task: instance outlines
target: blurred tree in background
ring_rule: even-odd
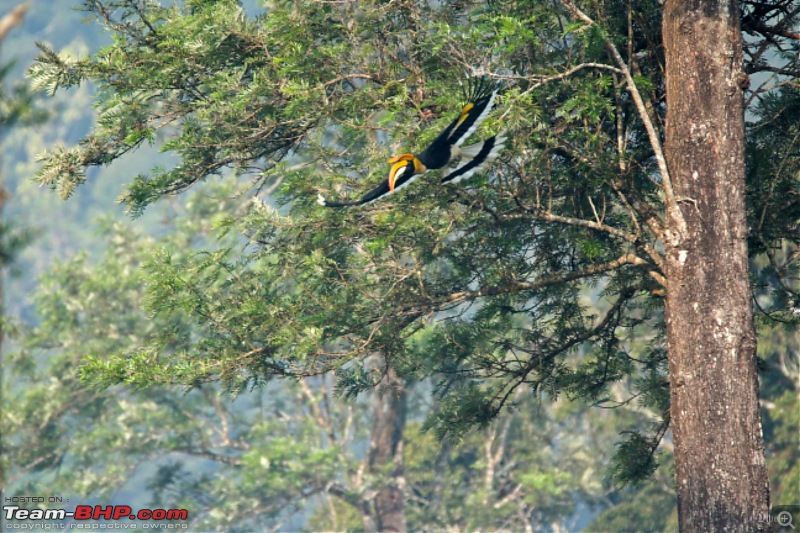
[[[193,335],[188,317],[171,316],[166,322],[143,311],[151,265],[168,252],[174,260],[195,256],[197,248],[236,246],[235,233],[217,241],[214,226],[236,212],[236,191],[229,181],[188,197],[185,210],[172,218],[165,237],[155,241],[111,221],[103,223],[100,236],[109,242],[105,254],[94,264],[83,253],[58,265],[43,277],[33,299],[42,325],[24,334],[25,345],[10,358],[14,382],[4,425],[11,437],[6,457],[13,466],[9,481],[16,494],[62,494],[98,502],[123,501],[189,509],[193,527],[202,530],[297,528],[305,521],[314,530],[358,529],[377,521],[369,501],[386,476],[369,470],[369,457],[359,451],[369,439],[379,406],[336,399],[330,378],[309,378],[293,384],[271,384],[258,391],[244,394],[235,402],[219,397],[214,385],[202,385],[190,392],[160,387],[139,391],[113,387],[99,394],[79,381],[76,371],[86,353],[113,353],[132,345],[147,345],[168,329],[176,338]],[[448,441],[443,447],[431,432],[421,433],[420,417],[430,411],[428,387],[410,391],[410,422],[404,433],[407,487],[413,495],[407,507],[409,529],[527,527],[575,530],[577,506],[601,505],[610,487],[604,483],[604,466],[588,451],[615,437],[614,416],[584,421],[585,427],[575,427],[576,409],[546,415],[530,395],[518,397],[521,412],[503,415],[484,432],[473,433],[460,443]],[[627,416],[622,422],[633,425],[637,417]],[[142,485],[149,489],[146,494],[136,494]]]
[[[6,396],[5,359],[6,338],[11,327],[6,318],[5,308],[6,292],[6,275],[20,251],[29,241],[31,236],[29,229],[12,223],[5,215],[6,207],[11,195],[7,186],[4,173],[0,169],[0,405],[4,405]],[[0,138],[5,133],[5,129],[39,122],[45,117],[43,111],[36,108],[33,96],[25,83],[9,84],[7,78],[14,63],[0,63]],[[0,17],[0,47],[6,39],[10,31],[21,24],[28,8],[28,4],[20,4]],[[4,427],[0,434],[0,502],[4,500],[7,465],[5,450],[7,434]],[[4,522],[0,519],[0,526]]]

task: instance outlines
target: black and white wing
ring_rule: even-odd
[[[458,117],[449,124],[445,129],[423,152],[418,155],[419,160],[429,169],[437,169],[445,167],[451,160],[458,147],[472,135],[492,110],[498,92],[496,85],[483,78],[471,79],[465,94],[467,103],[462,109]]]
[[[507,140],[504,132],[480,142],[459,149],[458,156],[453,158],[454,162],[450,168],[452,169],[446,176],[441,179],[442,183],[457,183],[474,175],[486,169],[499,155]]]

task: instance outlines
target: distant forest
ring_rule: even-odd
[[[190,531],[690,531],[735,526],[749,532],[767,506],[800,505],[800,278],[800,86],[800,3],[699,1],[697,12],[674,0],[436,2],[32,0],[20,23],[0,42],[2,329],[2,497],[56,497],[75,505],[126,505],[134,509],[187,509]],[[317,197],[344,204],[392,181],[399,155],[420,156],[446,128],[474,120],[476,105],[487,106],[444,170],[434,169],[370,204],[336,209],[318,205]],[[696,23],[730,37],[726,46],[684,46],[708,72],[678,78],[683,27]],[[481,170],[456,183],[441,183],[449,168],[481,162]],[[475,147],[488,139],[506,143],[489,157]],[[725,485],[725,472],[741,472],[741,483]],[[486,83],[481,103],[467,87]],[[24,503],[26,509],[55,507],[46,501]],[[18,5],[5,1],[0,18]]]

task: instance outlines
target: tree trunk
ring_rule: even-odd
[[[737,0],[666,0],[662,29],[666,52],[667,114],[665,149],[669,171],[685,224],[683,232],[679,212],[669,214],[667,222],[672,241],[666,243],[668,285],[666,315],[671,391],[671,410],[675,447],[676,477],[680,530],[686,532],[757,531],[765,528],[759,517],[768,514],[769,492],[759,407],[755,336],[749,280],[746,236],[743,89],[747,79],[742,69],[742,44]]]
[[[406,393],[404,383],[390,367],[382,385],[376,390],[373,404],[375,417],[370,438],[370,447],[368,455],[368,470],[372,477],[380,480],[373,506],[375,524],[379,532],[402,532],[407,531],[405,509],[403,451],[403,435],[406,419]]]

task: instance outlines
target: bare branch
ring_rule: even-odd
[[[649,244],[641,240],[640,236],[600,222],[578,218],[562,216],[546,211],[503,217],[503,220],[523,218],[529,218],[540,221],[551,222],[581,227],[609,234],[624,240],[643,250],[658,268],[663,272],[665,271],[665,265],[663,261],[663,257]],[[663,275],[656,278],[663,285],[664,280]]]
[[[306,400],[307,404],[311,410],[314,417],[319,425],[325,432],[331,443],[341,449],[342,447],[329,417],[324,414],[321,408],[319,400],[315,396],[306,379],[299,379],[298,383],[301,391]]]
[[[27,10],[31,5],[28,3],[24,3],[19,5],[1,19],[0,20],[0,42],[2,42],[10,30],[21,23]]]
[[[655,156],[661,176],[661,182],[660,186],[664,194],[667,212],[678,224],[678,235],[671,235],[670,240],[681,240],[686,234],[686,224],[674,193],[660,137],[647,110],[647,107],[634,81],[628,65],[622,57],[617,48],[610,39],[604,36],[604,41],[608,50],[618,67],[619,71],[625,78],[627,87],[633,99],[639,115],[647,131],[649,140]],[[562,4],[578,19],[590,25],[595,24],[594,20],[581,10],[569,0],[561,0]]]
[[[617,74],[622,74],[622,72],[617,68],[611,65],[600,63],[587,62],[575,66],[559,74],[543,78],[519,76],[491,75],[494,77],[506,79],[507,78],[525,78],[535,80],[531,88],[537,88],[550,82],[564,79],[572,75],[581,70],[589,68],[612,71]]]
[[[648,265],[645,260],[633,254],[629,253],[609,262],[590,266],[584,269],[569,272],[558,275],[544,277],[532,282],[512,280],[502,285],[482,288],[474,291],[463,291],[444,296],[443,303],[455,303],[469,301],[482,297],[542,289],[546,287],[588,277],[617,269],[626,265]]]

